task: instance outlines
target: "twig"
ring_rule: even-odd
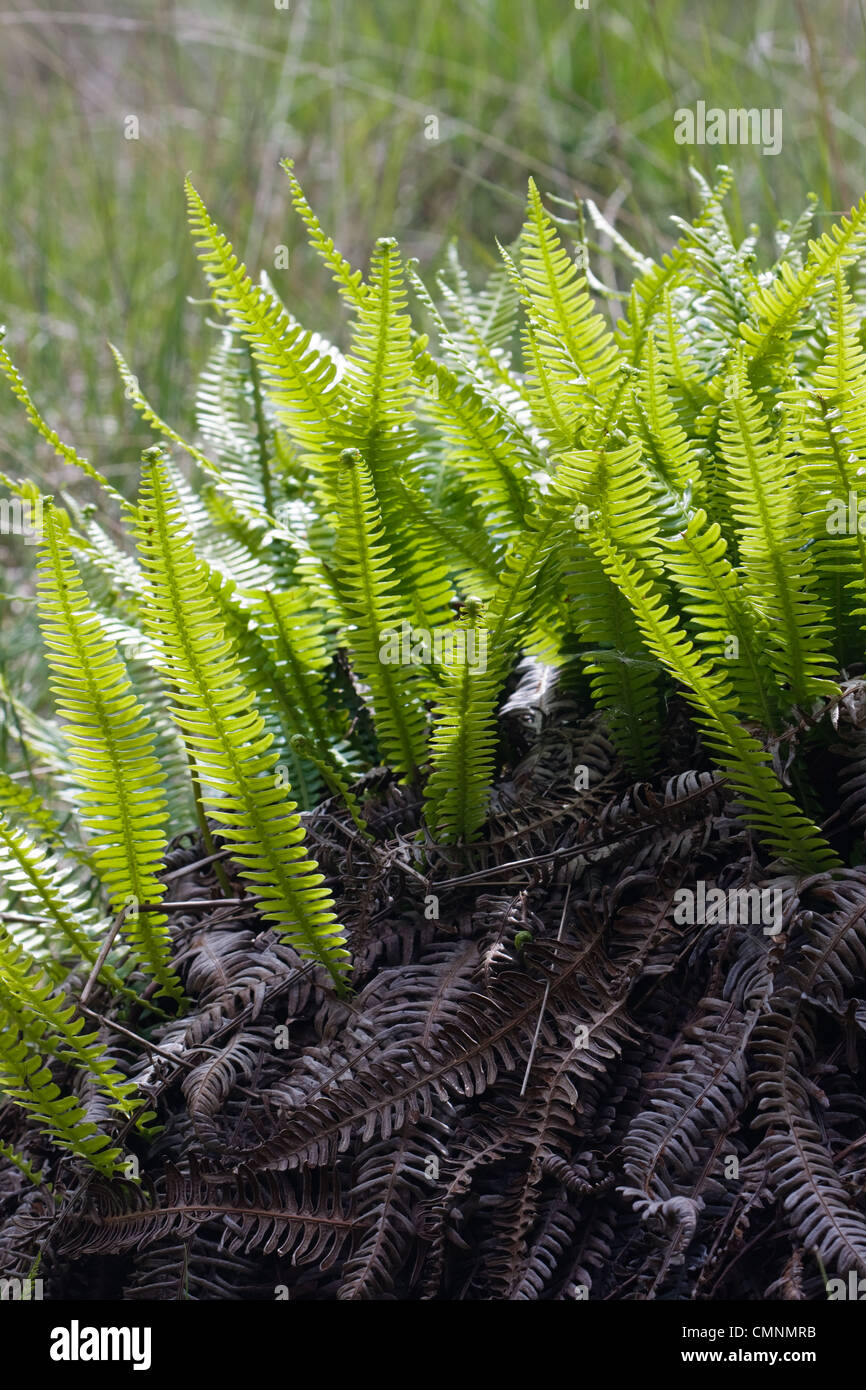
[[[90,974],[85,984],[79,1002],[81,1006],[85,1005],[100,973],[127,914],[128,908],[124,907],[116,918],[110,929],[95,961]]]
[[[210,907],[215,908],[223,906],[242,906],[253,907],[255,899],[248,897],[242,898],[219,897],[208,899],[173,900],[144,905],[140,905],[139,910],[144,911],[148,910],[165,912],[194,907]]]
[[[184,1057],[169,1053],[143,1037],[115,1021],[83,1005],[79,1005],[81,1011],[97,1021],[102,1025],[121,1034],[139,1045],[149,1053],[159,1055],[174,1066],[193,1067],[198,1064]],[[199,1049],[190,1049],[194,1051]]]
[[[81,994],[79,1002],[83,1006],[88,999],[129,910],[128,906],[124,907],[115,920],[102,946]],[[216,907],[225,905],[234,906],[250,904],[251,899],[222,898],[220,899],[199,899],[141,904],[137,908],[137,912],[167,912],[192,907]]]
[[[503,862],[458,877],[431,883],[431,891],[435,892],[484,880],[495,874],[563,858],[577,858],[594,851],[604,849],[637,835],[646,833],[647,827],[645,823],[605,838],[552,850],[522,859]],[[704,797],[728,783],[729,779],[724,777],[716,777],[712,782],[683,798],[671,803],[671,809],[680,810],[691,801]],[[667,808],[662,805],[658,809],[663,812]],[[474,848],[486,848],[482,843]]]
[[[525,1072],[520,1092],[521,1098],[525,1093],[539,1038],[544,1014],[548,1000],[551,986],[549,979],[546,984],[536,1027],[532,1042]],[[556,939],[557,943],[561,941],[572,885],[571,880],[567,888],[559,927]]]
[[[176,878],[193,872],[213,862],[229,857],[233,852],[230,847],[211,854],[206,857],[162,875],[162,881],[167,882]]]

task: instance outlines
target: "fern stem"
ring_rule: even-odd
[[[207,820],[202,797],[200,780],[195,761],[188,747],[184,745],[185,755],[190,773],[196,819],[208,859],[214,863],[214,871],[224,895],[228,897],[232,892],[231,884],[226,873],[222,859],[227,856],[221,854],[217,849]]]

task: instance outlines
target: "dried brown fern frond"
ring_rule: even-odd
[[[116,1056],[145,1082],[165,1130],[151,1142],[133,1142],[144,1182],[101,1184],[47,1163],[58,1201],[0,1158],[0,1199],[15,1215],[0,1232],[3,1267],[25,1270],[39,1249],[49,1297],[96,1279],[105,1296],[132,1298],[450,1299],[547,1300],[795,1296],[822,1297],[826,1276],[862,1266],[866,1212],[858,1143],[866,1117],[858,1080],[866,1061],[866,874],[850,870],[799,880],[762,860],[716,776],[697,770],[630,787],[593,730],[567,726],[560,756],[545,725],[548,748],[536,767],[569,767],[575,748],[594,747],[615,792],[558,821],[550,812],[560,789],[533,772],[509,782],[488,841],[445,853],[416,836],[418,796],[387,778],[369,780],[363,810],[376,838],[359,846],[349,811],[334,804],[305,818],[354,950],[356,993],[340,1001],[295,954],[236,907],[220,907],[212,868],[186,859],[172,893],[214,905],[184,908],[172,921],[174,955],[191,1007],[187,1018],[154,1025],[136,1053],[136,1027],[118,1033]],[[776,888],[783,906],[777,932],[747,921],[678,921],[679,894]],[[17,1143],[41,1160],[23,1125]]]

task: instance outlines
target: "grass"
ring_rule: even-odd
[[[94,0],[82,15],[73,0],[59,0],[49,11],[8,9],[0,14],[4,72],[0,92],[4,145],[0,174],[0,302],[10,345],[39,401],[61,402],[58,420],[115,480],[128,474],[146,437],[114,377],[105,339],[117,341],[159,410],[186,428],[192,416],[190,387],[208,344],[201,310],[188,302],[203,292],[184,225],[181,179],[188,170],[231,234],[250,226],[244,250],[253,265],[266,267],[295,312],[319,321],[323,282],[290,215],[278,157],[290,153],[321,217],[350,257],[363,262],[374,236],[389,232],[429,270],[455,231],[486,261],[494,233],[506,240],[517,230],[527,174],[561,195],[592,193],[636,242],[657,251],[671,213],[691,211],[690,159],[707,172],[720,160],[736,167],[741,203],[751,217],[796,208],[813,188],[828,209],[846,207],[863,189],[866,99],[858,74],[866,29],[861,0],[762,0],[754,6],[689,0],[594,0],[582,11],[569,0],[468,0],[459,7],[423,0],[409,7],[396,0],[290,0],[285,10],[272,3],[210,3],[181,11],[168,0]],[[700,98],[709,104],[783,108],[784,150],[774,159],[753,148],[678,147],[673,140],[673,111]],[[0,466],[41,475],[50,464],[34,451],[10,399],[0,402]],[[289,246],[289,269],[274,269],[275,246]],[[426,139],[431,116],[439,120],[439,140]]]

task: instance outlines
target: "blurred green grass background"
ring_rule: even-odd
[[[431,272],[450,237],[458,235],[470,264],[492,261],[495,235],[507,242],[518,230],[528,174],[557,194],[589,193],[641,248],[657,252],[672,238],[669,217],[694,210],[689,161],[709,174],[719,161],[732,165],[739,181],[733,210],[740,226],[798,215],[808,190],[818,192],[824,209],[846,209],[866,188],[866,85],[861,77],[866,23],[863,0],[647,0],[590,0],[585,10],[570,0],[291,0],[176,4],[171,0],[92,0],[84,9],[64,0],[46,9],[0,9],[0,192],[0,321],[38,405],[115,479],[128,472],[145,437],[116,380],[105,340],[117,341],[156,407],[179,427],[190,423],[195,375],[211,340],[192,298],[204,294],[186,229],[182,179],[188,170],[213,213],[253,268],[266,267],[290,308],[306,322],[339,337],[342,325],[331,289],[303,244],[277,160],[288,153],[326,228],[353,260],[364,263],[374,237],[389,232]],[[673,141],[674,110],[702,99],[709,105],[782,108],[785,141],[778,157],[751,147],[680,147]],[[37,477],[42,465],[10,396],[0,397],[0,467]],[[274,247],[289,247],[289,269],[274,269]],[[427,139],[431,116],[439,121],[439,140]]]

